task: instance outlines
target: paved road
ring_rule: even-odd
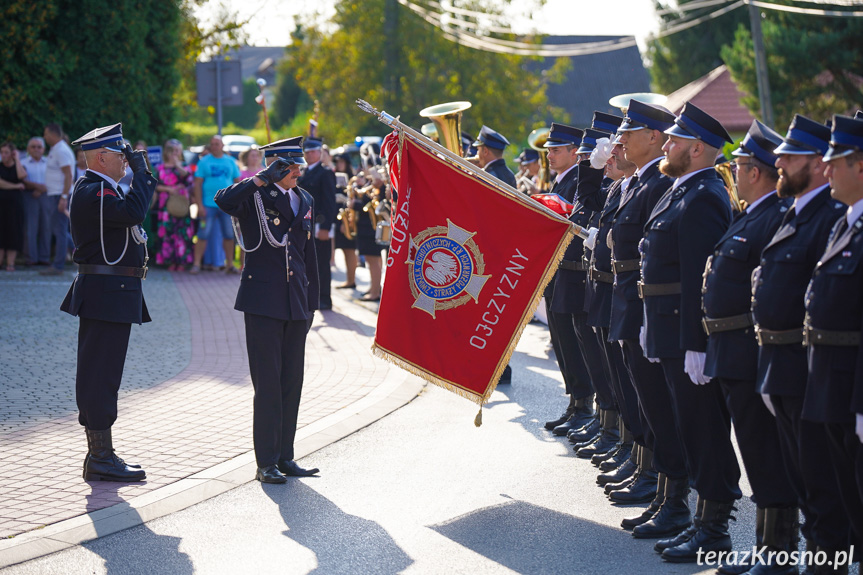
[[[413,402],[371,426],[306,458],[303,463],[321,467],[321,477],[291,481],[283,487],[249,483],[191,508],[75,548],[2,571],[3,575],[62,573],[163,574],[258,573],[274,570],[280,573],[530,573],[650,574],[711,573],[713,569],[663,563],[651,549],[652,542],[635,540],[617,524],[634,509],[612,507],[594,484],[595,470],[588,462],[576,459],[564,442],[541,430],[541,422],[559,413],[564,398],[559,374],[547,355],[547,329],[534,323],[527,328],[513,360],[514,384],[494,393],[481,428],[474,428],[475,405],[435,387],[429,387]],[[738,546],[753,545],[753,505],[744,499],[732,530]]]

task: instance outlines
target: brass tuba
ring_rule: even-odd
[[[470,108],[472,104],[466,101],[458,101],[435,105],[425,108],[419,112],[419,116],[431,119],[437,136],[437,141],[447,149],[459,156],[463,156],[461,141],[461,122],[462,112]],[[422,129],[423,133],[432,139],[431,130],[427,130],[428,123]]]
[[[610,105],[621,110],[625,115],[628,110],[630,100],[634,99],[646,104],[663,105],[667,100],[667,96],[656,93],[627,93],[612,97],[609,101]]]
[[[734,174],[731,166],[731,162],[726,161],[715,165],[714,168],[723,181],[725,185],[728,194],[733,212],[742,212],[746,207],[746,202],[740,199]]]
[[[551,129],[545,127],[533,130],[528,136],[527,140],[530,147],[539,152],[539,157],[540,169],[537,175],[538,182],[536,186],[539,192],[543,193],[548,191],[550,187],[550,169],[548,159],[548,150],[544,147]]]

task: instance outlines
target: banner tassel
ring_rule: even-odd
[[[480,427],[482,424],[482,408],[481,405],[478,413],[475,418],[474,423],[476,427]]]

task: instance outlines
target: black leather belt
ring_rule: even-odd
[[[757,325],[755,329],[757,341],[759,345],[777,345],[802,344],[804,340],[803,328],[799,328],[787,330],[781,330],[777,331],[764,329]]]
[[[619,274],[623,272],[632,271],[638,270],[640,266],[640,259],[632,259],[628,260],[612,260],[612,267],[615,274]]]
[[[681,283],[645,284],[639,280],[638,285],[639,298],[643,299],[647,297],[669,295],[676,295],[681,293]]]
[[[804,345],[821,345],[847,347],[856,347],[860,345],[861,339],[861,332],[857,331],[843,331],[825,330],[804,326],[804,337],[803,341]]]
[[[148,267],[115,266],[92,264],[78,264],[78,274],[99,275],[108,275],[130,277],[134,277],[142,279],[146,278]]]
[[[754,321],[751,312],[743,314],[721,318],[710,318],[706,317],[702,318],[702,323],[704,330],[708,336],[714,333],[743,329],[754,325]]]
[[[562,260],[558,268],[573,271],[587,271],[583,261],[578,261]]]
[[[592,281],[597,281],[599,282],[613,284],[614,282],[615,276],[613,273],[601,271],[595,268],[596,267],[591,267],[589,271],[589,276]]]

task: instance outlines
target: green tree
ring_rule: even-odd
[[[662,93],[670,93],[711,71],[723,63],[720,54],[722,46],[732,43],[738,25],[748,22],[748,14],[745,8],[739,8],[714,19],[710,19],[692,27],[667,36],[650,40],[647,46],[647,58],[650,62],[650,68],[654,89]],[[674,5],[666,0],[655,0],[656,10],[664,27],[668,27],[698,18],[716,10],[717,6],[685,11],[677,10]],[[681,7],[697,0],[679,0],[675,3]]]
[[[197,10],[212,0],[180,0],[181,6],[180,37],[182,41],[177,67],[180,77],[179,85],[172,95],[179,120],[206,123],[214,123],[213,116],[215,111],[198,107],[195,68],[197,61],[226,53],[241,46],[247,38],[244,27],[248,21],[241,21],[238,16],[223,4],[216,5],[211,23],[202,22],[197,16]]]
[[[180,0],[153,0],[145,3],[132,0],[114,0],[109,9],[99,0],[46,0],[36,5],[22,0],[4,2],[2,17],[4,24],[0,32],[0,69],[7,80],[0,89],[0,123],[6,130],[6,136],[21,144],[30,136],[40,134],[45,123],[58,121],[73,138],[96,127],[119,121],[124,122],[124,131],[130,138],[156,140],[173,127],[172,96],[178,80],[175,64],[179,51]]]
[[[837,18],[817,17],[774,11],[764,11],[762,25],[771,95],[777,127],[781,131],[789,124],[794,114],[800,113],[822,122],[835,113],[851,113],[863,103],[863,79],[858,75],[863,66],[863,22],[856,18]],[[760,108],[754,62],[754,48],[748,27],[740,26],[736,32],[733,43],[722,49],[722,56],[728,66],[733,79],[747,95],[742,101],[753,114],[760,114]]]
[[[299,114],[307,114],[313,107],[313,101],[309,94],[297,83],[296,51],[305,38],[302,28],[298,25],[292,35],[292,45],[286,48],[286,57],[280,61],[276,73],[276,84],[270,118],[273,126],[280,127],[288,124],[293,121],[294,117]]]
[[[528,58],[497,54],[466,48],[444,38],[441,32],[404,7],[387,0],[367,0],[361,3],[349,0],[339,0],[330,30],[314,23],[304,26],[304,38],[295,40],[290,57],[298,85],[320,102],[320,131],[333,145],[349,141],[357,134],[383,135],[388,129],[371,116],[360,112],[355,105],[355,99],[360,98],[401,117],[403,121],[417,128],[428,121],[418,116],[419,110],[430,105],[456,100],[470,100],[474,105],[464,116],[463,130],[475,134],[483,123],[503,133],[513,142],[521,140],[549,111],[543,78],[524,69]]]

